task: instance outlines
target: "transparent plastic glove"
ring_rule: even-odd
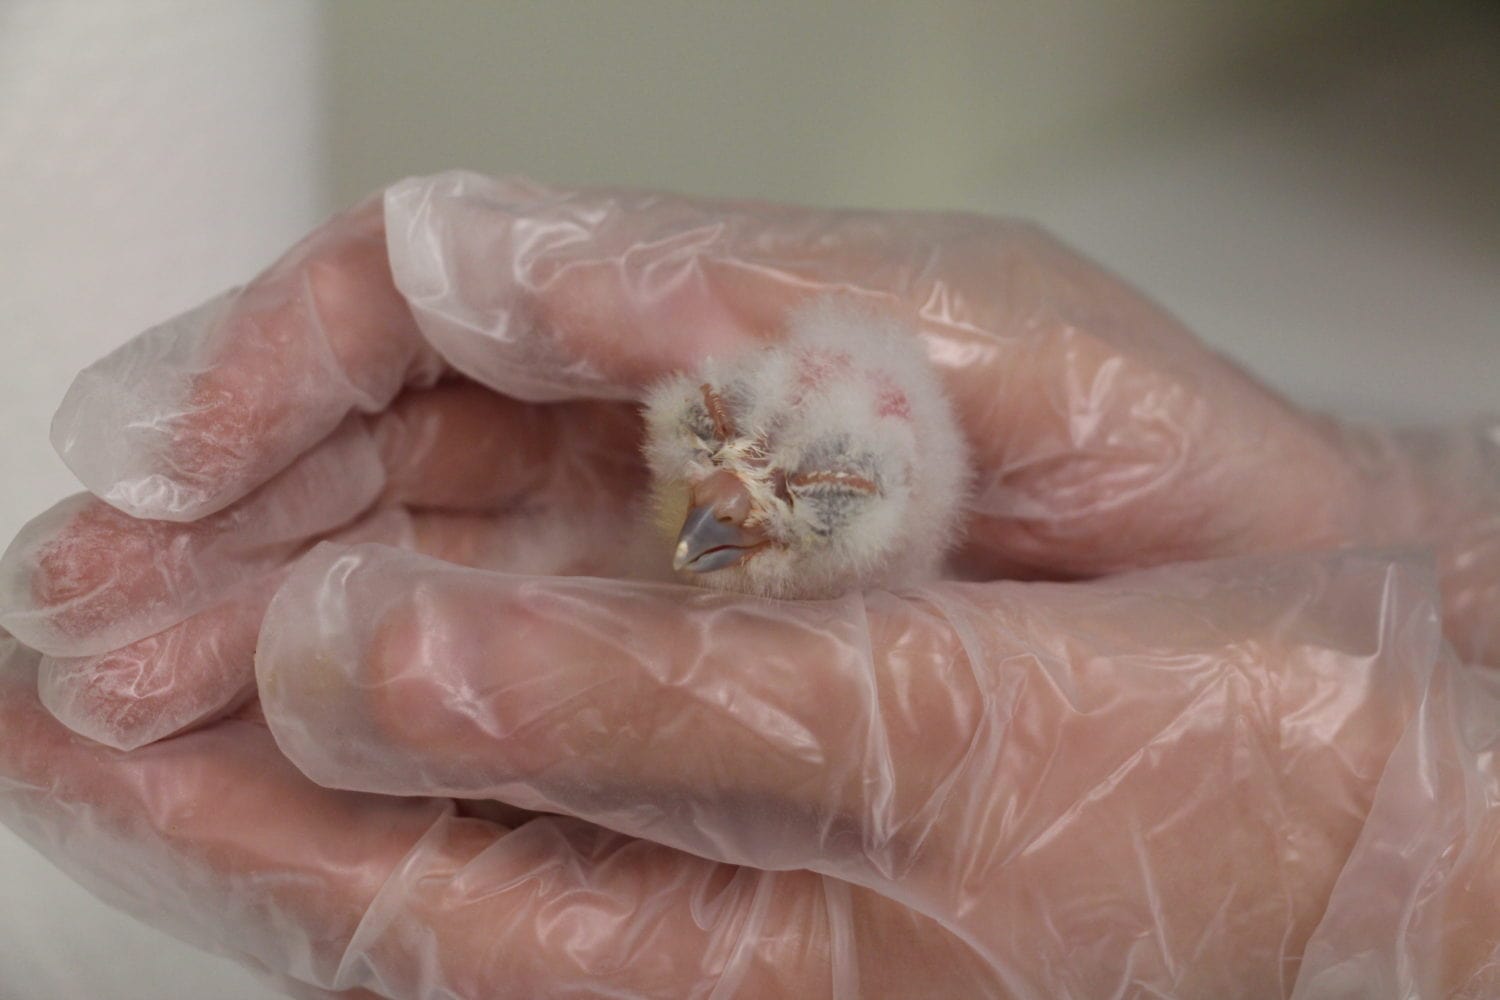
[[[126,647],[224,602],[372,504],[374,478],[400,476],[376,501],[485,516],[498,509],[563,503],[541,484],[512,476],[516,463],[618,482],[620,464],[633,462],[637,424],[629,402],[656,376],[779,330],[793,304],[834,291],[901,314],[920,329],[965,425],[979,474],[963,568],[971,576],[1074,578],[1185,559],[1344,545],[1416,545],[1438,550],[1450,637],[1468,659],[1492,659],[1500,584],[1500,424],[1400,436],[1341,425],[1297,410],[1212,353],[1141,295],[1031,226],[974,216],[830,211],[614,191],[571,191],[455,173],[398,182],[383,196],[333,219],[247,287],[132,341],[79,376],[54,421],[54,443],[84,483],[111,506],[137,516],[186,523],[180,530],[119,517],[106,504],[77,497],[32,523],[0,562],[0,625],[51,656],[74,659]],[[402,413],[412,395],[455,371],[501,394],[472,391],[417,428]],[[537,449],[576,449],[579,455],[536,463]],[[426,493],[431,474],[446,481],[440,496]],[[85,732],[107,729],[69,716]]]
[[[784,605],[662,585],[479,572],[381,546],[322,547],[298,565],[269,610],[260,660],[266,720],[243,716],[125,755],[70,734],[36,702],[33,657],[17,648],[0,692],[0,815],[98,894],[184,936],[319,989],[398,998],[575,996],[1100,997],[1442,996],[1483,983],[1500,930],[1494,899],[1496,698],[1442,653],[1433,589],[1424,573],[1361,556],[1200,563],[1085,584],[941,584],[920,592]],[[430,795],[491,796],[568,815],[490,819]]]
[[[662,371],[756,337],[774,335],[789,305],[833,288],[904,313],[920,328],[962,414],[979,464],[979,493],[964,562],[969,573],[1070,577],[1234,552],[1393,540],[1439,547],[1451,636],[1479,656],[1495,602],[1495,441],[1486,428],[1434,433],[1415,450],[1392,435],[1342,428],[1295,410],[1210,353],[1140,296],[1032,228],[970,217],[825,212],[620,193],[561,192],[458,174],[400,183],[384,199],[337,218],[234,298],[132,343],[82,376],[56,422],[56,443],[87,484],[116,504],[174,522],[135,521],[98,501],[81,501],[26,531],[0,564],[0,621],[49,654],[38,667],[43,700],[70,727],[118,747],[137,746],[231,711],[253,682],[254,627],[292,559],[323,536],[367,530],[442,558],[529,575],[614,571],[620,511],[640,490],[633,394]],[[211,810],[218,787],[185,784],[179,807]],[[61,818],[50,829],[53,853],[88,849]],[[363,474],[330,473],[329,448]],[[82,770],[130,756],[77,757]],[[145,781],[141,798],[167,794]]]

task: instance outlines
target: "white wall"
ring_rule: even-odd
[[[132,0],[128,3],[33,0],[0,0],[0,429],[0,545],[9,540],[26,520],[77,487],[47,441],[50,416],[75,372],[145,325],[190,306],[258,269],[317,219],[324,204],[317,11],[311,2],[247,0]],[[175,996],[252,1000],[272,996],[236,966],[191,949],[101,905],[0,826],[0,997],[4,1000],[154,1000]]]

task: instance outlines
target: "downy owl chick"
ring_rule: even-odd
[[[894,587],[936,576],[958,533],[967,484],[966,452],[960,430],[917,336],[897,320],[829,299],[793,313],[785,340],[724,358],[709,359],[697,372],[672,377],[651,390],[646,403],[646,450],[658,516],[673,549],[673,567],[680,576],[707,587],[778,598],[820,598],[869,587]]]

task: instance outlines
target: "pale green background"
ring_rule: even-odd
[[[409,3],[367,0],[328,7],[330,204],[345,204],[396,176],[459,166],[562,182],[621,184],[822,204],[969,209],[1032,216],[1147,288],[1215,344],[1299,399],[1354,415],[1410,420],[1450,418],[1500,403],[1493,372],[1500,363],[1500,29],[1493,5],[1308,2],[1214,4],[1177,0],[1148,3],[809,2]]]

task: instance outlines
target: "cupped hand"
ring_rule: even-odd
[[[794,882],[820,904],[835,961],[808,966],[845,975],[879,951],[898,957],[878,975],[927,965],[886,942],[910,937],[958,973],[1015,992],[987,930],[932,903],[963,880],[905,856],[912,838],[877,829],[875,859],[854,860],[806,828],[862,842],[870,836],[870,756],[832,759],[762,681],[673,674],[710,645],[719,664],[765,653],[780,684],[800,675],[830,723],[862,683],[872,711],[876,666],[904,643],[955,689],[898,690],[898,707],[929,706],[955,727],[1001,724],[990,663],[1008,607],[1072,591],[984,584],[765,617],[756,605],[687,592],[556,579],[565,574],[611,575],[622,517],[640,488],[634,398],[659,374],[776,332],[790,307],[832,291],[897,312],[920,330],[966,428],[978,470],[963,569],[973,577],[1075,578],[1186,559],[1373,543],[1429,545],[1438,551],[1449,637],[1471,658],[1486,656],[1500,595],[1495,442],[1484,428],[1409,439],[1335,424],[1297,410],[1206,349],[1142,296],[1031,227],[966,216],[841,213],[617,192],[572,192],[456,174],[406,182],[329,223],[249,286],[132,342],[80,376],[54,423],[54,442],[89,489],[30,524],[0,565],[0,624],[43,654],[36,681],[42,704],[76,732],[128,749],[231,713],[255,695],[252,657],[272,593],[282,592],[262,663],[267,687],[295,693],[271,713],[279,736],[314,777],[371,791],[495,798],[582,816],[723,862],[817,869],[827,878],[727,868],[561,819],[482,829],[498,845],[539,826],[662,858],[663,869],[692,863],[708,888],[686,894],[693,924],[721,885],[735,885],[754,914]],[[464,751],[505,674],[465,673],[448,694],[478,700],[468,724],[433,707],[421,675],[430,666],[478,668],[483,650],[497,671],[577,655],[600,685],[620,684],[669,706],[704,698],[771,744],[750,750],[699,715],[701,748],[622,787],[586,766],[608,760],[621,736],[602,727],[571,778],[619,801],[570,801],[530,781],[531,768],[574,773],[510,737],[514,716]],[[135,774],[136,761],[72,739],[41,715],[23,680],[8,701],[36,737],[99,794],[68,813],[61,791],[11,800],[60,846],[72,817],[131,816],[141,843],[154,843],[156,785],[186,767],[209,781],[183,784],[178,810],[215,801],[225,756],[271,754],[260,724],[236,719],[145,752],[178,748],[154,779]],[[320,768],[314,720],[337,698],[374,717],[361,735],[426,748],[424,781],[373,766],[351,739],[347,778]],[[1184,598],[1151,648],[1267,679],[1308,669],[1298,656],[1174,652],[1176,634],[1198,615]],[[343,566],[353,584],[388,575],[434,597],[436,621],[475,647],[422,645],[421,605],[400,594],[345,600],[329,576]],[[1413,713],[1412,689],[1382,681],[1365,706],[1385,720],[1355,742],[1380,761]],[[260,801],[290,797],[285,856],[261,856],[271,882],[321,821],[324,792],[274,787]],[[511,576],[468,576],[364,548],[310,557],[283,588],[296,557],[328,538],[389,543]],[[351,695],[404,659],[418,686],[407,731],[378,703]],[[1347,772],[1349,826],[1322,857],[1325,870],[1351,845],[1379,768]],[[386,995],[418,995],[438,975],[408,954],[405,985],[306,972],[308,983],[358,983]],[[1085,710],[1080,721],[1150,758],[1156,746],[1115,716]],[[1180,944],[1161,940],[1141,982],[1199,967]],[[839,650],[831,666],[778,655],[789,633]],[[1045,767],[1027,777],[1053,805],[1085,789]],[[1286,942],[1311,930],[1312,903],[1282,901]],[[1042,935],[1056,912],[1031,897],[988,912],[1030,916]],[[949,779],[939,753],[886,791]],[[382,887],[415,848],[402,840],[373,864]],[[1162,890],[1139,864],[1130,897],[1150,912]],[[1081,637],[1053,622],[1041,647],[1064,659]],[[722,820],[750,815],[790,825],[781,840]],[[1343,725],[1312,726],[1312,745],[1345,753]],[[218,836],[206,828],[160,850],[173,860]],[[476,764],[474,788],[451,787],[451,755]],[[535,631],[545,656],[506,638],[510,627]],[[701,826],[652,819],[662,811],[721,818]],[[534,670],[543,704],[569,683]],[[328,679],[328,698],[295,685],[298,674]],[[725,801],[694,799],[722,770]],[[765,755],[765,774],[715,761]],[[760,940],[748,934],[738,960],[759,963]],[[996,873],[999,856],[967,858],[975,873]],[[1101,640],[1084,666],[1113,660],[1112,642]],[[1295,964],[1296,946],[1249,951]],[[957,829],[924,842],[955,853]],[[749,857],[744,850],[780,844],[785,856]],[[556,628],[563,612],[583,624],[578,634]],[[659,651],[661,675],[634,674]],[[288,606],[291,593],[339,598]],[[634,807],[650,830],[618,820]],[[202,886],[196,907],[228,890]],[[294,668],[309,648],[327,659]],[[1025,641],[1000,657],[1028,660]],[[1159,712],[1193,713],[1166,697]],[[1033,944],[1014,927],[1016,954]],[[1252,752],[1241,767],[1271,767]],[[1211,906],[1194,917],[1221,926]],[[1024,726],[1007,739],[1041,739]]]
[[[1500,601],[1500,461],[1493,435],[1456,430],[1411,441],[1318,419],[1291,406],[1212,353],[1141,295],[1030,226],[964,215],[835,212],[620,192],[579,192],[452,174],[404,182],[325,225],[248,286],[132,341],[79,376],[54,422],[55,445],[95,496],[74,496],[27,526],[0,564],[0,625],[49,656],[41,680],[46,703],[74,729],[118,747],[137,746],[228,709],[250,695],[248,655],[263,607],[290,558],[376,508],[395,512],[345,538],[409,539],[408,509],[458,558],[481,562],[492,547],[529,544],[531,534],[495,525],[523,509],[623,510],[639,483],[633,398],[661,373],[776,332],[796,302],[834,291],[901,314],[920,330],[963,420],[978,471],[963,566],[969,576],[1073,578],[1179,560],[1355,544],[1424,545],[1438,550],[1450,636],[1468,659],[1485,658]],[[535,543],[536,571],[611,569],[614,545],[593,538],[558,556]],[[201,665],[184,673],[171,664],[177,647],[192,647]]]
[[[1500,693],[1443,655],[1432,587],[1422,571],[1364,556],[1215,561],[1081,584],[954,584],[805,605],[755,602],[664,585],[476,571],[384,546],[322,547],[301,562],[271,605],[260,658],[264,718],[253,712],[125,754],[69,733],[36,701],[34,654],[14,645],[0,692],[0,804],[9,823],[102,897],[201,944],[320,990],[389,997],[629,996],[972,997],[1163,995],[1177,997],[1481,995],[1500,933],[1492,908]],[[545,814],[489,810],[489,798]]]

